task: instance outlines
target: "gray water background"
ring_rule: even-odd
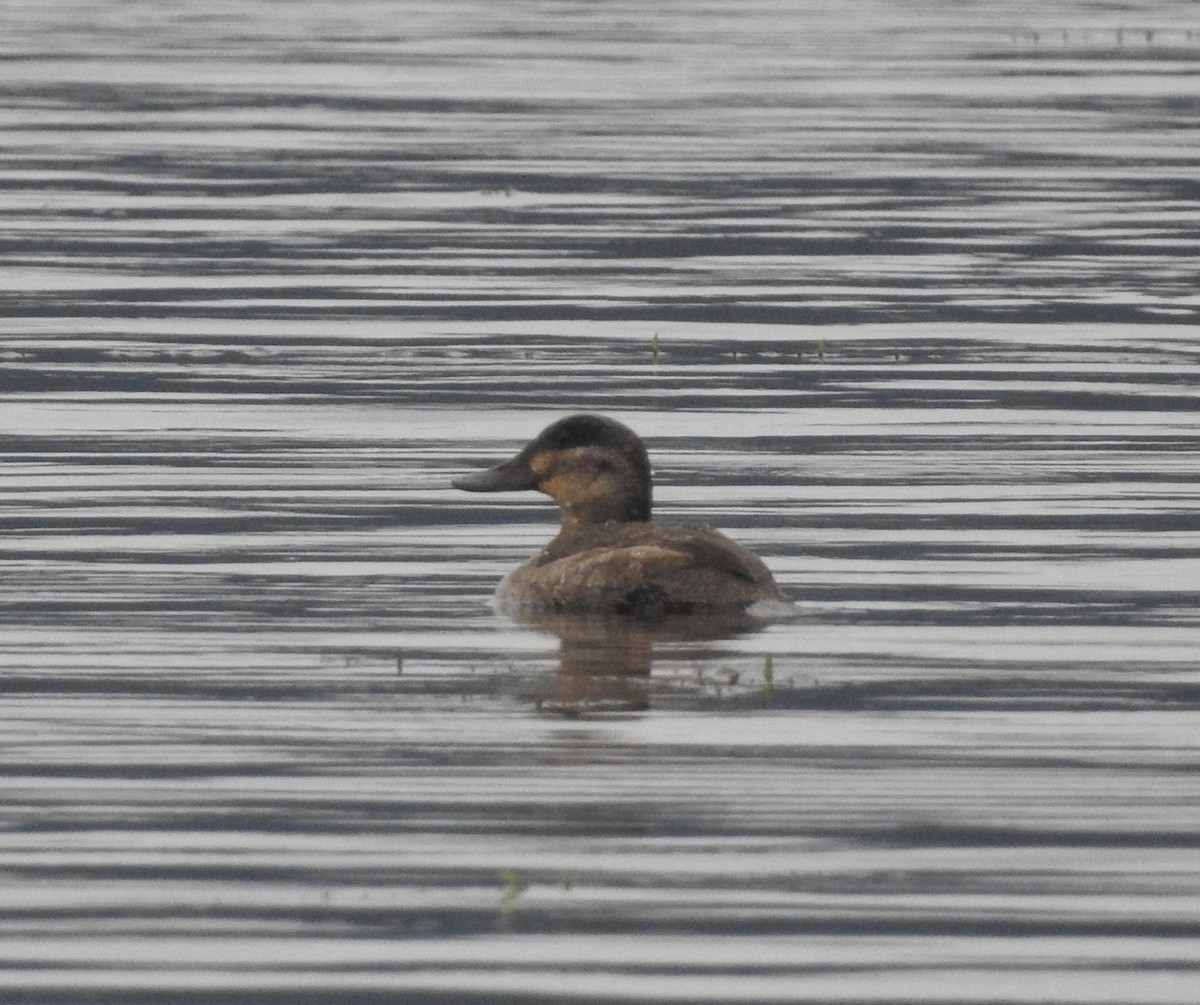
[[[0,1002],[929,1002],[1194,1003],[1200,995],[1199,523],[1200,26],[1192,3],[712,3],[122,2],[6,4],[0,17],[0,392]],[[763,556],[800,610],[799,618],[728,639],[659,642],[640,712],[579,705],[552,635],[508,622],[488,607],[494,582],[554,533],[544,499],[456,494],[451,477],[507,455],[554,417],[579,409],[612,413],[648,438],[662,519],[711,522]]]

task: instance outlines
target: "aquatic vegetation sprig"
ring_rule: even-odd
[[[513,870],[502,870],[497,877],[505,884],[503,889],[498,907],[501,917],[507,917],[514,911],[517,901],[527,888],[528,883],[523,876]]]

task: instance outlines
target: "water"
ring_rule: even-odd
[[[8,5],[0,66],[0,245],[5,262],[0,381],[1,645],[0,1002],[683,1001],[1191,1003],[1200,978],[1198,823],[1200,369],[1195,284],[1200,28],[1188,3],[1095,5],[799,4],[196,4]],[[561,625],[514,625],[487,605],[494,583],[553,534],[554,513],[540,497],[468,495],[448,488],[451,477],[506,456],[553,418],[577,409],[610,413],[648,437],[662,519],[712,522],[765,558],[801,613],[755,632],[623,640],[624,674],[582,676]]]

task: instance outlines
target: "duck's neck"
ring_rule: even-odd
[[[571,534],[592,526],[617,523],[647,522],[650,518],[650,503],[649,494],[631,490],[626,493],[605,495],[593,498],[576,500],[565,503],[560,501],[563,534]]]

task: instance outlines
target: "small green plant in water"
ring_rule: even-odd
[[[527,881],[518,873],[512,870],[504,870],[499,873],[499,879],[505,884],[499,904],[499,912],[502,917],[510,915],[515,908],[516,902],[528,886]]]
[[[653,334],[650,344],[651,352],[651,359],[652,363],[658,363],[660,344],[658,334],[657,332]]]
[[[819,340],[816,344],[816,352],[819,360],[824,362],[826,347],[824,340]]]
[[[763,690],[764,698],[768,701],[772,700],[774,695],[774,673],[773,658],[771,655],[767,655],[764,660],[762,672],[763,680]]]

